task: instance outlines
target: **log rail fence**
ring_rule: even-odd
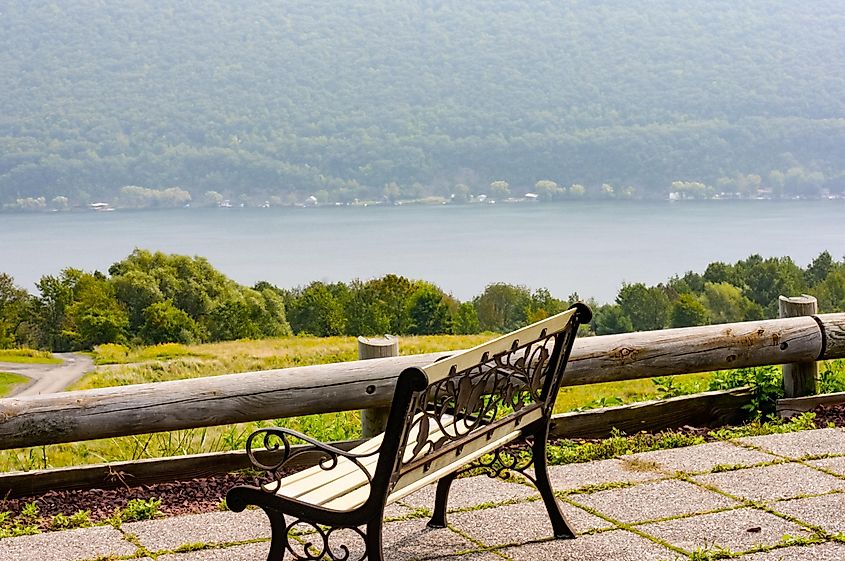
[[[406,367],[424,365],[451,353],[431,353],[340,363],[15,398],[0,399],[0,450],[360,409],[379,410],[389,405],[397,375]],[[811,370],[819,360],[845,358],[845,313],[803,315],[806,311],[782,311],[779,319],[580,338],[576,340],[567,369],[565,385],[579,385],[770,365],[785,365],[785,383],[790,404],[816,388]],[[136,485],[216,474],[249,466],[244,452],[237,451],[5,474],[0,474],[0,497],[28,496],[49,490]],[[551,430],[552,437],[602,437],[614,427],[629,433],[641,430],[657,430],[691,424],[725,424],[740,420],[752,396],[748,387],[618,407],[555,415]],[[797,368],[800,384],[788,379]],[[338,444],[348,449],[358,443],[352,441]]]

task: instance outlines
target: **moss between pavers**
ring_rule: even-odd
[[[671,520],[638,526],[639,530],[691,552],[698,550],[727,550],[733,552],[745,552],[762,546],[767,547],[778,545],[785,534],[805,538],[814,537],[815,534],[800,526],[765,512],[749,508],[738,509]]]
[[[787,498],[807,494],[818,494],[845,488],[845,481],[797,463],[780,464],[721,473],[717,473],[692,477],[691,481],[698,482],[715,487],[731,495],[754,501],[768,501]]]

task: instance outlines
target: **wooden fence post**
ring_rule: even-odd
[[[367,338],[362,336],[358,336],[358,360],[399,356],[399,345],[397,337],[386,334],[384,338]],[[379,434],[384,431],[389,413],[389,407],[360,410],[363,438],[369,438]]]
[[[786,364],[782,365],[785,398],[793,398],[817,394],[816,382],[818,373],[817,361]],[[817,315],[817,298],[807,295],[803,295],[799,297],[788,297],[780,295],[779,300],[779,317],[784,318]]]

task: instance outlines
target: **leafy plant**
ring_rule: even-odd
[[[709,432],[710,436],[722,440],[753,436],[794,432],[802,430],[810,430],[818,428],[815,418],[815,414],[811,412],[806,412],[787,420],[783,420],[777,417],[764,421],[760,419],[755,419],[751,423],[737,427],[725,427]]]
[[[845,361],[840,360],[838,361],[829,361],[823,362],[819,372],[818,387],[819,393],[828,393],[845,392]]]
[[[86,510],[80,510],[70,516],[67,516],[61,513],[54,516],[50,524],[50,528],[54,530],[63,530],[83,527],[87,527],[92,525],[90,518],[90,511]]]
[[[671,431],[667,431],[654,434],[642,432],[631,436],[625,435],[615,428],[610,437],[605,439],[594,441],[578,441],[564,440],[548,446],[550,463],[556,464],[577,463],[613,458],[629,454],[648,451],[681,447],[705,443],[704,438]]]
[[[126,507],[119,512],[119,518],[124,522],[128,522],[145,520],[149,520],[157,517],[161,515],[160,509],[161,499],[156,499],[152,498],[147,500],[141,499],[130,499]]]
[[[777,400],[783,397],[782,377],[780,369],[774,366],[761,366],[763,367],[744,368],[733,370],[714,372],[713,377],[709,385],[709,390],[723,390],[746,386],[750,386],[754,392],[751,403],[744,408],[757,418],[769,418],[774,414]]]

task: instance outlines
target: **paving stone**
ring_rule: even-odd
[[[619,521],[630,523],[714,510],[737,505],[736,501],[686,482],[677,480],[667,480],[650,483],[645,483],[631,487],[607,490],[585,495],[574,495],[569,498],[579,504],[587,506]]]
[[[449,495],[448,506],[449,510],[471,507],[480,504],[520,499],[540,495],[533,487],[517,483],[512,483],[483,476],[456,479],[453,483]],[[429,485],[401,500],[401,503],[417,508],[424,508],[433,509],[436,489],[436,485]]]
[[[635,454],[623,458],[644,462],[654,462],[660,468],[669,472],[708,472],[718,465],[734,465],[749,466],[778,459],[777,457],[761,452],[738,446],[725,442],[715,442],[701,445]]]
[[[751,444],[771,452],[792,458],[800,458],[828,454],[845,454],[845,430],[838,428],[822,429],[753,437],[738,438],[739,442]]]
[[[797,463],[789,463],[697,476],[692,479],[715,487],[732,495],[756,501],[767,501],[790,498],[802,495],[820,494],[835,490],[845,489],[845,481]]]
[[[637,469],[634,464],[614,459],[593,462],[570,464],[549,467],[549,472],[552,488],[556,491],[563,491],[575,489],[590,485],[594,485],[623,482],[638,482],[666,478],[665,474],[652,470]]]
[[[822,496],[798,499],[774,503],[769,506],[778,512],[794,517],[799,520],[821,527],[832,534],[845,533],[845,494],[837,493]]]
[[[845,456],[840,456],[842,457],[829,458],[818,460],[809,461],[808,464],[826,469],[841,476],[845,477]]]
[[[239,513],[230,511],[204,514],[179,516],[164,519],[123,524],[121,528],[124,532],[136,535],[140,543],[151,551],[172,550],[186,544],[202,543],[207,544],[244,541],[260,538],[269,538],[271,533],[268,519],[262,510],[247,510]]]
[[[403,505],[395,502],[390,504],[386,506],[384,513],[384,519],[400,518],[412,513],[413,509]]]
[[[490,552],[480,552],[478,553],[474,553],[455,555],[441,556],[424,558],[420,561],[502,561],[502,557]]]
[[[137,547],[123,539],[123,534],[109,525],[56,532],[50,532],[34,535],[0,539],[0,560],[5,561],[31,561],[35,558],[39,561],[73,561],[111,555],[122,556],[134,554]]]
[[[448,556],[468,550],[477,549],[475,545],[458,534],[447,528],[433,529],[426,526],[427,520],[413,520],[387,523],[383,531],[383,549],[386,561],[406,561]],[[349,559],[358,559],[353,554]]]
[[[710,551],[722,548],[735,552],[747,551],[759,545],[770,546],[781,542],[784,535],[805,536],[810,533],[800,526],[760,510],[745,508],[741,509],[708,514],[638,526],[638,529],[668,543],[691,552],[697,550]]]
[[[736,558],[736,561],[842,561],[845,557],[845,544],[841,544],[833,542],[823,544],[800,546],[795,546],[747,555]]]
[[[541,500],[529,503],[524,503],[458,513],[449,515],[448,523],[489,547],[549,538],[553,537],[552,528],[545,505]],[[591,530],[613,528],[612,524],[581,509],[565,503],[560,503],[563,512],[578,534]]]
[[[555,540],[539,543],[535,542],[502,550],[504,554],[516,561],[582,561],[586,560],[641,561],[662,561],[678,559],[678,554],[660,545],[656,544],[630,532],[618,530],[580,537],[574,540]]]
[[[269,542],[255,543],[216,549],[209,549],[185,553],[171,554],[158,556],[158,561],[256,561],[266,559],[269,549]]]

